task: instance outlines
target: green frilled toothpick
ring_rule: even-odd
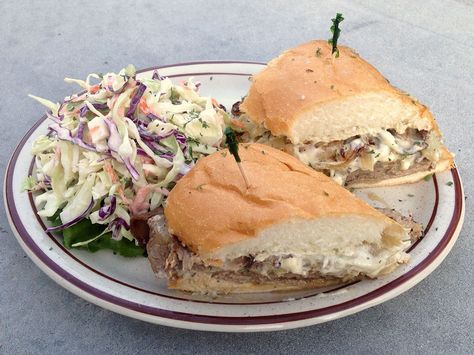
[[[333,35],[331,39],[328,40],[328,44],[332,45],[332,55],[336,58],[340,57],[339,56],[339,51],[337,47],[337,42],[341,32],[339,25],[344,19],[343,15],[341,13],[337,13],[335,18],[334,18],[330,20],[334,23],[333,24],[330,29]]]
[[[245,182],[247,188],[247,190],[250,186],[249,182],[242,167],[240,157],[238,153],[238,142],[235,134],[232,128],[228,127],[227,127],[224,132],[224,133],[226,137],[226,145],[228,146],[229,152],[233,155],[236,162],[243,178]]]

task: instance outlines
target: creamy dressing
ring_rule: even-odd
[[[330,276],[344,279],[348,279],[363,274],[369,277],[375,277],[385,270],[407,261],[409,257],[404,251],[409,246],[410,242],[408,241],[391,248],[378,249],[372,244],[362,244],[355,248],[348,248],[340,250],[333,250],[332,252],[323,254],[294,254],[282,257],[280,261],[280,268],[284,271],[299,275],[306,276],[315,270],[323,276]]]
[[[331,143],[324,145],[313,143],[300,144],[293,147],[293,154],[304,163],[318,170],[328,170],[331,177],[340,184],[344,184],[348,174],[360,169],[372,171],[377,162],[385,163],[398,162],[400,170],[408,170],[424,158],[434,162],[438,161],[440,157],[440,138],[432,133],[423,141],[414,130],[403,135],[393,134],[387,130],[380,130],[371,136],[365,136],[344,141]]]
[[[255,142],[269,145],[273,147],[290,153],[309,166],[320,171],[326,171],[338,183],[343,185],[348,175],[352,172],[359,170],[373,171],[375,164],[397,162],[400,170],[407,170],[424,159],[434,162],[440,161],[441,153],[441,138],[433,132],[428,133],[411,128],[407,129],[404,134],[398,134],[389,130],[381,129],[375,131],[369,135],[358,136],[342,141],[336,141],[327,143],[315,142],[308,142],[294,145],[284,136],[275,137],[261,125],[253,123],[245,114],[239,117],[245,128],[241,139],[246,142]]]

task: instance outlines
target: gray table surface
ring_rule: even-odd
[[[41,114],[41,108],[26,95],[32,93],[57,100],[71,93],[71,87],[62,81],[64,76],[83,78],[91,71],[117,70],[131,62],[139,68],[196,60],[219,59],[267,61],[284,49],[314,38],[328,38],[329,21],[336,11],[343,11],[345,18],[341,42],[355,48],[395,84],[416,96],[431,108],[438,120],[448,146],[455,153],[467,197],[472,196],[474,124],[474,4],[473,0],[453,1],[301,1],[132,1],[0,1],[0,166],[3,173],[16,143]],[[272,333],[246,334],[205,333],[158,326],[127,318],[87,303],[54,283],[27,258],[12,234],[3,209],[0,215],[1,250],[0,265],[0,353],[156,353],[160,352],[197,353],[300,353],[319,352],[342,353],[450,353],[474,353],[474,281],[472,204],[467,200],[465,224],[457,243],[442,265],[420,284],[395,299],[347,318],[301,329]]]

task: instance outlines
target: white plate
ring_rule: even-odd
[[[37,218],[30,194],[20,192],[22,181],[32,167],[31,143],[38,135],[46,132],[47,124],[44,117],[37,122],[20,142],[11,159],[5,176],[4,193],[6,209],[12,229],[22,247],[34,262],[55,281],[78,296],[105,308],[135,318],[159,324],[185,328],[216,331],[264,331],[294,328],[324,322],[351,314],[388,300],[411,288],[428,275],[442,262],[454,244],[461,228],[464,211],[464,199],[461,181],[456,169],[437,175],[428,181],[397,187],[356,190],[356,194],[375,205],[388,205],[404,213],[412,212],[417,220],[425,226],[426,236],[412,248],[410,262],[389,275],[375,280],[368,280],[330,289],[318,289],[301,292],[257,294],[251,295],[230,295],[212,299],[168,290],[164,282],[156,280],[145,258],[124,258],[103,250],[94,254],[83,251],[65,249],[59,241],[45,232],[44,222]],[[192,76],[202,82],[201,94],[211,95],[228,108],[245,94],[249,85],[249,76],[262,69],[262,64],[243,62],[201,62],[175,65],[159,68],[161,75],[168,76],[177,82]],[[138,76],[151,76],[153,68],[142,71]]]

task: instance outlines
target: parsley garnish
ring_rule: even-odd
[[[174,90],[174,88],[171,88],[170,93],[170,98],[169,98],[173,105],[174,104],[179,104],[182,102],[179,100],[180,96],[179,93]]]
[[[188,114],[191,119],[195,119],[199,117],[200,114],[201,113],[197,111],[193,109],[194,110],[189,111]]]
[[[428,174],[430,175],[426,175],[423,179],[426,181],[429,181],[431,179],[432,175],[433,174]]]
[[[197,139],[189,136],[186,139],[186,141],[189,143],[193,143],[197,145],[201,144],[200,143]]]
[[[452,183],[454,182],[450,181],[446,183],[447,186],[451,186],[454,184]]]
[[[321,49],[322,48],[318,47],[315,53],[316,57],[321,57]]]
[[[199,118],[200,124],[201,122],[202,127],[206,129],[207,128],[209,128],[209,126],[207,122],[202,120],[203,119]]]

